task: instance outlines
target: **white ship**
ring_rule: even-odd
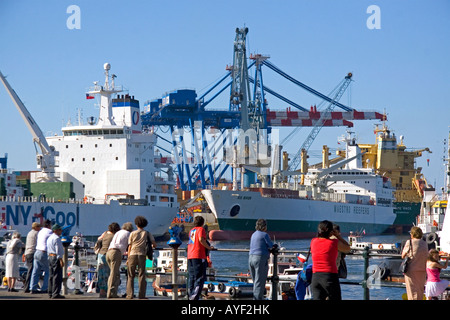
[[[14,179],[6,169],[1,170],[6,182],[6,195],[0,198],[0,217],[4,225],[25,234],[31,229],[32,222],[48,219],[63,226],[72,226],[71,233],[79,232],[85,236],[97,236],[103,233],[111,222],[134,222],[134,218],[139,215],[145,216],[149,222],[147,229],[156,237],[164,234],[168,229],[179,208],[174,188],[175,184],[171,167],[163,167],[161,157],[155,149],[157,138],[153,132],[142,132],[140,117],[139,102],[127,94],[119,95],[124,90],[114,85],[115,75],[109,75],[110,66],[107,62],[104,66],[105,72],[105,82],[102,86],[97,83],[86,94],[86,99],[99,99],[100,114],[98,120],[93,117],[89,118],[88,124],[68,125],[62,128],[62,134],[45,138],[29,112],[1,73],[0,77],[3,83],[33,136],[33,140],[41,152],[37,156],[37,160],[39,171],[31,173],[31,197],[24,197],[20,189],[14,186],[13,181],[6,179]],[[67,189],[68,196],[64,198],[55,198],[51,195],[60,193]]]
[[[331,167],[320,169],[310,169],[304,177],[304,184],[299,184],[296,178],[294,183],[283,182],[277,183],[275,178],[271,187],[263,187],[255,186],[238,190],[234,184],[234,190],[201,190],[211,210],[217,219],[220,230],[214,230],[210,231],[211,240],[249,239],[255,228],[255,222],[261,218],[268,220],[268,233],[279,239],[293,239],[314,237],[317,233],[318,223],[323,220],[329,220],[339,225],[342,233],[364,230],[366,234],[379,234],[386,230],[394,222],[395,218],[393,203],[393,190],[390,180],[374,173],[373,169],[363,169],[361,163],[361,151],[355,142],[347,141],[347,159]]]

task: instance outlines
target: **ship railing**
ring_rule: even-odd
[[[0,201],[5,202],[33,202],[54,203],[83,203],[83,199],[77,199],[71,198],[62,200],[53,198],[42,197],[26,196],[0,196]]]

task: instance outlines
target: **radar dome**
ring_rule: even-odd
[[[110,70],[111,67],[109,63],[105,63],[104,65],[104,69],[106,70]]]

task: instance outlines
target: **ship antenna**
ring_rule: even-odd
[[[105,87],[108,91],[110,89],[109,84],[109,71],[111,67],[109,63],[105,63],[104,65],[105,75]]]

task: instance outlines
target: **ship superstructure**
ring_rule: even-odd
[[[4,198],[2,204],[2,217],[5,223],[16,229],[29,229],[33,221],[49,218],[61,225],[72,225],[75,231],[94,236],[102,233],[110,222],[114,221],[120,223],[131,221],[138,215],[146,216],[149,221],[149,231],[158,236],[166,232],[178,209],[178,205],[174,189],[175,183],[170,167],[162,168],[155,149],[157,136],[151,131],[142,132],[141,128],[139,102],[127,94],[118,95],[124,90],[114,84],[115,75],[109,75],[110,66],[107,62],[104,66],[105,74],[105,82],[102,86],[96,81],[85,97],[92,100],[99,96],[100,111],[98,119],[90,117],[87,124],[68,125],[62,128],[62,134],[33,140],[46,147],[41,149],[49,166],[38,166],[42,171],[32,172],[30,188],[32,196],[28,199],[12,197]],[[28,111],[2,75],[2,80],[21,114],[29,115]],[[29,130],[33,133],[41,133],[34,121],[29,120],[35,125]],[[42,156],[38,154],[38,164],[42,163]]]

